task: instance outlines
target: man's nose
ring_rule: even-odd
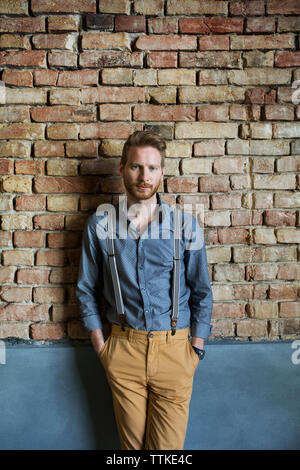
[[[141,168],[140,173],[140,178],[145,182],[149,181],[150,177],[150,175],[149,171],[145,168]]]

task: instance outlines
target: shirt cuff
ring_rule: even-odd
[[[212,329],[213,328],[212,325],[205,323],[198,322],[191,325],[190,329],[190,333],[192,337],[193,336],[201,338],[206,339],[211,335]]]
[[[81,318],[82,323],[85,329],[90,332],[96,329],[102,329],[102,322],[99,316],[100,315],[94,314],[93,315],[89,315]]]

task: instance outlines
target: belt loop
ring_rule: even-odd
[[[169,342],[169,331],[167,331],[166,334],[166,344],[170,343]]]
[[[133,332],[133,330],[132,329],[128,329],[128,335],[127,335],[129,342],[132,342]]]

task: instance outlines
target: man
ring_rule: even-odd
[[[186,432],[194,374],[200,359],[204,356],[204,341],[210,335],[212,327],[210,323],[213,300],[207,266],[206,254],[202,231],[195,217],[183,210],[177,226],[173,208],[162,201],[157,191],[164,177],[164,162],[166,143],[160,135],[150,131],[135,131],[127,140],[124,146],[120,166],[120,173],[123,178],[126,194],[123,204],[114,206],[116,218],[112,219],[107,212],[97,210],[87,221],[83,234],[82,251],[76,294],[80,304],[82,323],[89,333],[93,346],[105,369],[112,393],[115,417],[123,450],[138,450],[183,449]],[[111,325],[111,333],[108,339],[104,342],[97,301],[102,294],[108,303],[107,317]],[[176,231],[180,233],[177,256],[174,255]],[[177,288],[173,268],[176,262],[179,267]],[[192,338],[190,344],[189,337],[190,330]],[[109,244],[111,234],[113,241]]]

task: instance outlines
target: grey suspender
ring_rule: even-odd
[[[108,228],[107,245],[109,258],[109,262],[112,278],[114,291],[117,310],[119,315],[122,328],[125,331],[124,325],[125,321],[125,317],[124,306],[122,298],[120,285],[118,273],[116,263],[114,247],[114,243],[113,240],[115,232],[114,221],[114,217],[112,217],[112,211],[108,210]]]
[[[173,273],[172,304],[172,315],[171,319],[172,335],[174,335],[176,331],[176,327],[177,323],[178,315],[179,293],[180,289],[180,213],[175,207],[173,212],[174,218],[174,259],[173,257],[174,263]]]
[[[174,264],[173,272],[172,293],[172,312],[171,321],[172,335],[176,334],[176,328],[178,317],[179,296],[180,288],[180,219],[181,213],[174,207],[174,258],[173,256]],[[108,211],[108,228],[107,245],[109,258],[109,262],[112,278],[115,297],[117,310],[120,318],[120,321],[123,331],[125,331],[124,322],[125,324],[125,314],[117,268],[113,241],[115,232],[114,219],[112,216],[112,211]]]

